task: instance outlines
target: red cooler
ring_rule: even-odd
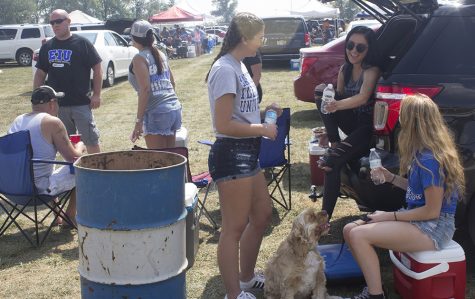
[[[393,263],[394,285],[397,293],[404,299],[465,299],[466,273],[466,268],[465,255],[461,246],[453,240],[447,247],[440,251],[427,251],[408,253],[402,253],[389,251],[390,257]]]
[[[311,174],[311,183],[312,185],[321,186],[324,184],[324,171],[318,167],[317,162],[320,158],[321,156],[325,154],[326,150],[326,149],[319,146],[318,144],[314,143],[309,143],[309,159]]]

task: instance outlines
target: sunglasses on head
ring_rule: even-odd
[[[51,26],[55,25],[56,24],[60,24],[67,19],[65,18],[61,19],[52,20],[49,22]]]
[[[356,46],[356,50],[358,53],[362,53],[367,50],[367,45],[363,44],[356,44],[352,41],[349,41],[346,46],[346,48],[348,51],[352,51]]]

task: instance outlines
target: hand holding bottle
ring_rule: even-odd
[[[328,84],[324,90],[323,91],[321,106],[321,109],[320,109],[323,114],[326,114],[331,113],[336,111],[336,108],[331,105],[335,101],[334,96],[335,98],[335,91],[333,87],[333,84]]]
[[[375,148],[370,148],[369,162],[371,170],[371,178],[374,184],[377,185],[383,184],[386,180],[384,174],[385,173],[381,170],[383,169],[380,157]]]

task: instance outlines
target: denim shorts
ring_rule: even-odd
[[[177,130],[181,127],[182,121],[181,108],[173,110],[164,109],[160,107],[156,107],[144,113],[143,124],[143,129],[144,135],[166,135],[164,136],[174,135]]]
[[[209,152],[208,165],[211,176],[215,182],[230,180],[254,176],[260,171],[260,167],[258,161],[261,139],[260,137],[256,138],[246,138],[242,139],[224,138],[218,138],[212,146],[210,152]]]
[[[440,250],[444,248],[452,240],[455,230],[455,219],[454,214],[444,213],[440,213],[439,218],[425,221],[409,221],[414,225],[420,229],[423,233],[427,235],[433,240],[436,250]],[[400,210],[404,212],[404,209]]]

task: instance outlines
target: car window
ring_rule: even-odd
[[[93,44],[95,44],[97,37],[97,33],[85,32],[76,32],[73,34],[77,34],[87,39]]]
[[[0,29],[0,40],[11,40],[15,39],[15,37],[17,33],[17,29]]]
[[[433,39],[433,43],[422,58],[419,68],[419,73],[439,74],[475,74],[475,61],[474,57],[475,41],[475,18],[450,18],[450,22],[441,30],[439,36]]]
[[[45,36],[46,37],[53,37],[54,35],[54,33],[51,27],[49,26],[44,26],[46,27],[42,27],[44,28]]]
[[[113,36],[109,32],[105,32],[104,35],[104,40],[105,40],[104,44],[107,46],[117,46],[117,43]]]
[[[304,22],[299,19],[264,19],[265,25],[265,34],[293,34],[297,32],[304,33],[304,25],[303,27]]]
[[[128,45],[123,39],[124,38],[121,38],[118,34],[112,33],[111,33],[117,44],[117,45],[125,47],[129,46]]]
[[[41,34],[39,28],[24,28],[21,33],[21,39],[38,38],[42,37],[41,36]]]

